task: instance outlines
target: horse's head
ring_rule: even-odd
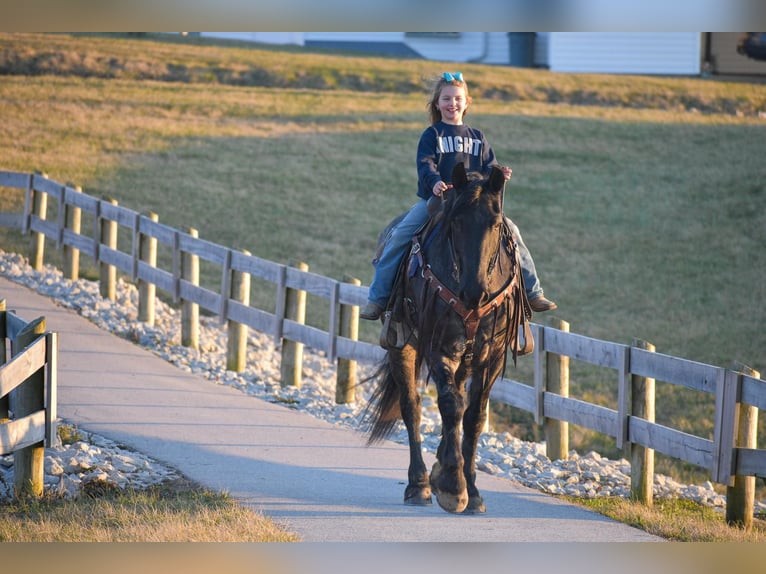
[[[503,212],[503,192],[505,180],[501,169],[494,166],[489,177],[483,177],[477,173],[467,173],[463,164],[459,162],[452,172],[452,188],[446,199],[443,230],[451,247],[458,284],[457,294],[467,308],[477,308],[490,299],[493,294],[504,286],[503,278],[493,274],[498,258],[502,256],[504,236],[507,232]]]

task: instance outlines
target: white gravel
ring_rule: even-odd
[[[65,280],[60,271],[50,266],[39,272],[32,269],[22,255],[0,252],[0,275],[27,286],[84,316],[103,329],[134,341],[182,369],[199,375],[219,384],[233,386],[247,394],[305,411],[320,419],[359,430],[367,389],[357,388],[357,402],[347,405],[335,405],[335,367],[323,354],[305,349],[302,387],[283,389],[280,385],[280,353],[271,336],[250,330],[246,372],[237,373],[226,370],[226,329],[220,327],[217,318],[201,318],[200,351],[180,346],[180,312],[157,300],[155,325],[151,327],[137,320],[138,293],[134,285],[119,280],[115,302],[102,299],[96,282],[81,279],[76,281]],[[477,459],[480,470],[553,494],[563,494],[590,498],[611,496],[628,497],[630,490],[630,462],[624,459],[613,461],[592,452],[583,455],[571,450],[569,460],[552,461],[545,457],[545,444],[521,441],[507,433],[486,432],[480,439]],[[46,487],[68,496],[77,496],[82,482],[95,479],[108,480],[120,486],[142,487],[177,476],[176,472],[138,453],[129,451],[101,437],[82,432],[84,439],[74,444],[46,449]],[[686,498],[720,509],[725,509],[725,496],[717,493],[710,481],[700,485],[684,485],[664,475],[655,475],[654,493],[657,498]],[[440,425],[435,400],[425,395],[423,424],[424,448],[434,452],[438,444]],[[12,454],[0,458],[0,498],[10,496],[12,485]],[[391,440],[406,444],[406,431],[401,424]],[[360,379],[373,370],[373,365],[360,365]],[[757,501],[756,514],[766,513],[766,501]]]

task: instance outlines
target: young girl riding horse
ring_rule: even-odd
[[[375,276],[369,289],[368,302],[359,315],[368,320],[379,319],[389,300],[399,265],[409,246],[415,233],[428,219],[427,200],[434,196],[440,196],[448,187],[453,167],[458,163],[464,163],[467,172],[474,171],[486,175],[498,164],[493,151],[481,130],[473,128],[463,123],[464,117],[471,100],[466,83],[461,72],[451,73],[445,72],[435,83],[428,107],[431,124],[421,135],[417,150],[418,194],[420,199],[394,228],[376,264]],[[557,308],[556,304],[545,297],[531,256],[522,239],[518,229],[511,221],[507,220],[519,248],[524,282],[531,309],[536,312],[548,311]],[[512,171],[509,167],[500,166],[506,181],[510,179]]]

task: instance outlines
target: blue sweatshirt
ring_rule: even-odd
[[[482,131],[466,125],[451,125],[440,121],[424,130],[419,141],[417,150],[418,196],[423,199],[429,199],[433,194],[433,187],[440,179],[449,185],[454,166],[459,162],[464,164],[467,172],[476,171],[488,176],[492,165],[498,164],[493,151]]]

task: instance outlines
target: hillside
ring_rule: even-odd
[[[402,60],[306,49],[292,46],[274,46],[196,37],[150,34],[127,38],[119,35],[39,36],[5,34],[1,39],[0,75],[47,76],[156,81],[272,88],[422,94],[423,80],[440,67],[429,61],[414,59]],[[710,114],[756,116],[766,109],[766,89],[754,89],[750,84],[722,84],[691,79],[644,77],[639,82],[632,77],[580,74],[554,75],[537,70],[466,64],[460,67],[470,72],[472,94],[475,98],[514,102],[519,101],[558,104],[664,110],[684,110]]]

